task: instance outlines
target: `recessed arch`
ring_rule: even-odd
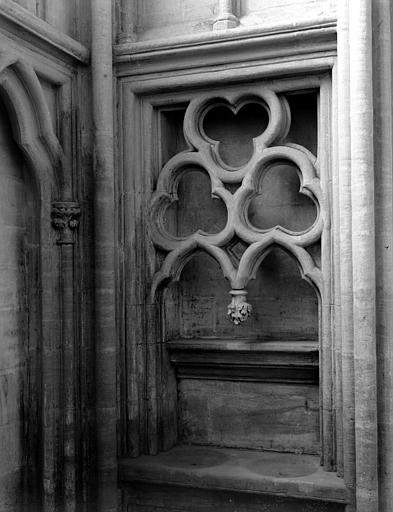
[[[240,289],[247,287],[248,282],[255,277],[257,271],[263,260],[276,245],[294,258],[298,265],[302,278],[308,281],[316,290],[319,296],[322,294],[322,277],[320,269],[316,266],[313,259],[307,251],[303,248],[289,243],[284,237],[280,237],[279,234],[274,233],[260,242],[254,243],[247,248],[242,257],[239,266],[236,277],[235,288]]]
[[[26,158],[36,186],[41,194],[44,189],[50,187],[52,199],[60,198],[64,182],[64,155],[60,144],[51,124],[50,114],[40,82],[32,66],[20,59],[0,61],[0,95],[5,105],[11,122],[14,139]]]
[[[27,236],[26,250],[22,251],[32,263],[26,269],[26,291],[23,295],[29,306],[29,323],[32,333],[28,343],[32,340],[32,351],[26,364],[29,379],[24,388],[33,406],[25,413],[34,417],[26,417],[26,422],[30,425],[34,425],[35,432],[26,441],[27,460],[31,458],[31,464],[26,472],[26,480],[33,479],[38,472],[50,480],[57,478],[58,455],[55,451],[52,440],[62,414],[60,395],[62,375],[53,375],[53,367],[60,368],[61,352],[52,348],[61,346],[63,333],[63,298],[64,288],[59,279],[62,269],[61,249],[56,243],[57,234],[51,225],[51,202],[69,199],[65,194],[65,175],[68,171],[63,151],[52,125],[50,113],[42,86],[32,65],[17,56],[0,56],[0,98],[10,122],[9,133],[24,160],[25,175],[28,181],[34,207],[29,212],[26,230]],[[48,405],[48,395],[43,389],[53,389],[53,408],[57,413],[49,419],[44,420],[44,413]],[[27,205],[22,202],[18,210],[27,212]],[[72,279],[64,278],[68,286],[73,287]],[[47,422],[43,429],[43,421]]]

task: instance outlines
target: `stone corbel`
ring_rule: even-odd
[[[80,217],[80,206],[78,202],[70,201],[59,201],[52,203],[51,216],[53,228],[57,230],[60,235],[56,243],[60,245],[67,244],[75,244],[75,233],[79,225]]]
[[[251,316],[252,310],[252,306],[246,302],[247,291],[243,289],[244,290],[231,290],[230,293],[232,296],[232,300],[228,307],[228,315],[230,319],[235,325],[239,325],[241,323],[245,321]]]

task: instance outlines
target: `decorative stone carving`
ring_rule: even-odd
[[[231,290],[232,300],[228,307],[228,315],[231,321],[236,325],[238,325],[246,320],[251,316],[252,310],[252,306],[245,301],[247,293],[245,290]]]
[[[80,213],[80,207],[79,203],[70,201],[64,201],[62,202],[53,202],[51,214],[52,221],[52,225],[59,233],[59,237],[57,241],[58,244],[74,244],[74,234],[79,225]]]
[[[237,326],[251,315],[251,306],[245,300],[247,286],[250,279],[255,278],[257,270],[273,245],[278,245],[295,258],[299,265],[302,275],[320,290],[322,285],[321,271],[305,248],[320,239],[325,220],[325,203],[316,169],[316,157],[302,146],[284,142],[290,126],[290,112],[286,99],[268,88],[250,87],[246,93],[232,92],[220,93],[220,97],[205,94],[198,97],[190,103],[186,111],[183,125],[184,135],[191,149],[180,153],[171,158],[161,171],[152,200],[150,212],[151,235],[155,245],[168,253],[160,269],[154,277],[152,294],[167,281],[178,280],[184,266],[197,250],[204,250],[217,261],[231,285],[232,302],[228,307],[228,316]],[[300,193],[308,196],[316,203],[317,215],[313,224],[303,231],[295,232],[278,225],[268,229],[255,228],[248,220],[248,207],[252,198],[258,194],[264,174],[271,164],[278,161],[286,161],[296,166],[300,180]],[[221,199],[227,207],[227,224],[220,233],[210,234],[199,230],[186,237],[177,237],[167,231],[165,223],[165,213],[170,204],[178,200],[177,189],[182,175],[191,167],[203,168],[210,177],[212,196]],[[253,139],[254,151],[248,162],[238,168],[230,168],[219,158],[219,142],[210,139],[204,132],[203,123],[206,113],[217,106],[227,106],[236,114],[246,103],[257,103],[266,109],[269,121],[264,131]],[[237,264],[225,248],[235,239],[240,239],[246,247]],[[241,184],[232,194],[225,184]]]

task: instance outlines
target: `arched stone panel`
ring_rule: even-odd
[[[38,414],[39,394],[40,384],[38,380],[40,334],[39,279],[39,235],[38,231],[39,199],[22,153],[12,138],[11,126],[4,103],[0,101],[0,198],[0,347],[0,444],[3,454],[0,465],[0,509],[6,511],[18,510],[23,496],[21,490],[23,477],[37,462],[34,446],[39,438],[39,429],[40,419]]]
[[[18,203],[13,202],[13,191],[5,199],[5,208],[12,206],[19,216],[12,221],[18,229],[18,233],[25,232],[23,248],[15,236],[8,245],[7,250],[20,252],[29,264],[22,268],[23,286],[14,285],[14,302],[12,308],[22,300],[28,320],[20,319],[22,342],[18,335],[14,336],[15,344],[26,346],[20,363],[23,368],[23,413],[24,431],[17,431],[24,444],[20,446],[25,463],[24,472],[24,488],[14,489],[14,495],[24,496],[30,505],[36,500],[39,511],[45,501],[50,507],[68,483],[73,490],[72,478],[73,469],[69,470],[69,461],[64,462],[65,443],[67,439],[71,462],[74,455],[73,445],[74,431],[73,392],[68,383],[73,381],[73,336],[73,312],[72,308],[74,255],[73,248],[74,238],[73,233],[79,222],[79,206],[65,197],[65,183],[70,171],[66,166],[63,151],[54,131],[42,87],[32,66],[18,58],[11,57],[0,59],[0,98],[9,121],[8,137],[13,148],[11,153],[18,156],[20,166],[14,165],[15,173],[22,168],[25,185],[18,185],[30,199],[24,201],[18,196]],[[41,496],[30,494],[31,487],[43,492]],[[59,474],[65,470],[71,477],[67,481]],[[65,384],[64,375],[69,375],[69,382]],[[20,218],[21,212],[26,213],[26,219]],[[0,217],[0,230],[5,224]],[[69,426],[66,419],[67,414],[71,419]],[[65,348],[66,339],[70,345]],[[58,202],[65,199],[69,202]]]

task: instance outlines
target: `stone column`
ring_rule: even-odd
[[[380,512],[388,512],[392,511],[393,495],[393,424],[392,420],[393,408],[393,352],[392,348],[393,330],[393,175],[393,152],[392,148],[393,128],[392,40],[392,12],[391,0],[379,0],[373,2],[373,65],[372,70],[374,94],[374,147],[375,193],[376,255],[376,314],[377,326],[376,330],[378,365],[378,401],[379,481],[380,499],[379,504]]]
[[[51,213],[52,225],[59,234],[57,242],[60,248],[61,280],[61,287],[62,301],[61,305],[62,321],[62,358],[63,378],[61,383],[63,426],[63,479],[62,486],[64,490],[64,511],[71,512],[75,511],[77,497],[76,492],[76,431],[76,362],[74,300],[74,271],[75,259],[74,254],[75,234],[79,225],[80,207],[77,202],[63,201],[53,203]]]
[[[113,104],[112,34],[112,0],[93,0],[92,4],[92,61],[94,141],[94,186],[95,282],[95,340],[96,414],[97,446],[96,454],[97,472],[97,505],[93,510],[109,512],[116,509],[117,491],[117,454],[116,421],[117,417],[116,396],[116,353],[115,260],[115,228],[114,171]]]
[[[342,469],[345,482],[351,492],[354,502],[356,476],[355,465],[355,409],[354,387],[353,304],[352,264],[352,225],[351,202],[351,134],[350,111],[350,93],[349,89],[350,73],[349,34],[349,21],[348,0],[342,0],[338,4],[337,51],[337,136],[339,196],[338,202],[339,208],[339,244],[340,288],[341,334],[342,396],[343,453],[337,456],[338,460],[342,459]]]
[[[372,0],[349,0],[350,100],[351,138],[351,190],[352,212],[353,298],[354,373],[356,472],[356,512],[378,512],[377,433],[377,382],[376,361],[375,258],[374,181],[373,112],[372,61],[372,31],[371,14]]]

